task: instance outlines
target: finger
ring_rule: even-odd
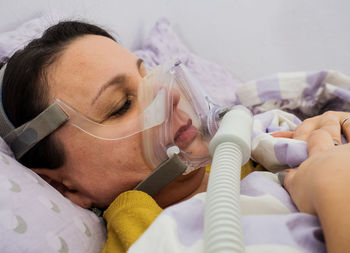
[[[321,115],[319,123],[320,127],[321,128],[322,128],[330,133],[334,141],[339,142],[337,143],[342,143],[341,138],[341,136],[342,132],[345,136],[348,140],[350,136],[350,127],[349,129],[350,123],[350,115],[348,112],[334,111],[328,111]]]
[[[347,112],[347,114],[344,114],[344,116],[340,118],[340,122],[339,122],[341,126],[341,130],[344,135],[349,142],[350,138],[350,116]]]
[[[319,123],[321,129],[322,129],[328,132],[333,140],[340,144],[341,142],[341,127],[339,123],[339,114],[331,111],[330,111],[321,115]]]
[[[287,138],[291,138],[292,140],[294,133],[293,131],[279,131],[277,132],[271,133],[271,136],[276,137]]]
[[[344,118],[344,113],[338,112],[329,111],[322,114],[322,115],[307,119],[299,125],[296,129],[294,136],[295,139],[299,139],[302,140],[307,141],[310,135],[313,131],[321,128],[329,133],[334,141],[341,143],[341,136],[340,119],[342,114]]]
[[[334,148],[334,142],[333,138],[328,131],[326,131],[323,129],[319,129],[314,131],[310,134],[310,135],[307,142],[308,143],[307,147],[309,156],[311,156],[317,153]]]
[[[317,116],[315,117],[306,119],[300,124],[299,124],[295,130],[293,139],[297,139],[300,140],[307,141],[308,138],[312,131],[319,128],[319,123],[318,125],[321,116]]]

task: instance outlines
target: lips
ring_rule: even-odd
[[[181,149],[183,149],[189,146],[196,137],[197,135],[197,129],[196,127],[192,125],[192,121],[190,118],[187,122],[187,124],[180,127],[177,131],[174,138],[175,144]]]

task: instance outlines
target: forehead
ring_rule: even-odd
[[[137,57],[114,41],[106,37],[94,35],[86,35],[71,42],[65,49],[59,57],[57,61],[52,65],[48,71],[48,82],[50,89],[50,93],[51,97],[57,97],[78,109],[86,109],[84,106],[90,98],[91,100],[105,83],[113,77],[120,74],[130,75],[134,75],[137,70],[136,65]]]

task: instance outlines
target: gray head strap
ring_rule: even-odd
[[[2,86],[3,78],[6,66],[6,64],[0,71],[1,95],[0,118],[0,132],[1,136],[8,144],[15,155],[16,159],[20,158],[35,145],[44,138],[50,134],[54,131],[65,122],[68,120],[68,117],[60,107],[58,104],[54,103],[38,115],[37,117],[15,129],[14,127],[7,117],[3,107],[2,100]]]
[[[5,71],[7,64],[5,64],[0,70],[0,83],[1,87],[0,88],[0,99],[1,103],[0,108],[0,136],[3,137],[7,135],[8,133],[14,129],[13,125],[11,124],[6,115],[3,108],[2,97],[2,85]]]
[[[15,129],[8,134],[4,139],[8,144],[15,155],[16,159],[20,158],[36,144],[41,140],[50,134],[54,131],[66,121],[68,120],[68,117],[59,106],[55,103],[51,105],[36,117],[32,120]]]
[[[177,154],[175,154],[171,157],[166,160],[161,164],[144,180],[137,185],[134,189],[145,192],[151,196],[155,196],[158,192],[172,181],[184,173],[188,166],[179,158]]]

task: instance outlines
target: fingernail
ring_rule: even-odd
[[[333,140],[334,145],[337,146],[341,144],[337,141]]]
[[[284,182],[285,176],[289,173],[285,171],[280,171],[282,172],[277,173],[278,178],[282,186],[284,185]]]

